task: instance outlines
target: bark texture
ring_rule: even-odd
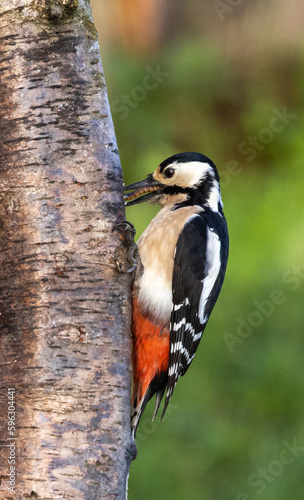
[[[0,9],[0,343],[0,499],[123,499],[127,475],[133,452],[130,436],[130,275],[117,273],[117,267],[130,268],[130,246],[122,228],[111,229],[125,217],[122,195],[122,176],[113,126],[110,114],[96,31],[91,19],[89,0],[1,0]],[[13,387],[15,411],[9,397]],[[12,486],[13,470],[15,466],[15,482]]]

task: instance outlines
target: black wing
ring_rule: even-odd
[[[186,224],[178,239],[174,263],[172,288],[173,294],[173,302],[170,323],[170,347],[168,377],[166,397],[163,413],[163,418],[179,376],[184,375],[189,367],[192,361],[212,310],[220,292],[224,278],[227,263],[229,242],[226,220],[223,215],[209,211],[198,214],[191,218]]]

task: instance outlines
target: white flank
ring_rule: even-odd
[[[138,299],[143,309],[152,312],[157,319],[163,321],[169,319],[172,303],[172,284],[165,281],[161,275],[157,276],[153,268],[146,270],[140,280],[140,287],[138,295]]]
[[[207,275],[203,281],[203,288],[200,299],[199,310],[199,317],[201,323],[205,323],[208,319],[208,317],[205,313],[205,308],[206,304],[220,271],[221,265],[220,254],[221,244],[218,235],[213,231],[208,228],[207,235],[207,245],[206,250],[207,264],[206,262]]]

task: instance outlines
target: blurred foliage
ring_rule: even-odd
[[[230,60],[206,40],[186,38],[166,47],[156,58],[142,59],[111,49],[103,57],[112,110],[126,183],[141,180],[169,155],[183,151],[199,151],[211,157],[218,166],[222,180],[222,192],[231,240],[230,260],[223,289],[187,377],[180,379],[164,422],[151,422],[153,403],[147,409],[138,430],[138,459],[132,464],[129,485],[129,500],[239,500],[303,498],[304,437],[303,358],[304,247],[303,224],[304,212],[303,137],[304,52],[299,51],[264,54],[246,63]],[[148,204],[127,209],[127,218],[134,223],[140,235],[158,209]],[[158,67],[166,76],[152,89],[143,91],[147,72]],[[130,96],[132,107],[119,112],[126,95]],[[295,444],[302,448],[287,449]]]

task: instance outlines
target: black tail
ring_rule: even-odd
[[[131,430],[133,439],[135,439],[137,429],[140,419],[149,400],[156,394],[155,408],[153,417],[152,421],[157,414],[167,383],[167,373],[161,373],[160,375],[156,375],[147,388],[145,393],[138,404],[137,398],[134,399],[132,407],[131,422]]]

